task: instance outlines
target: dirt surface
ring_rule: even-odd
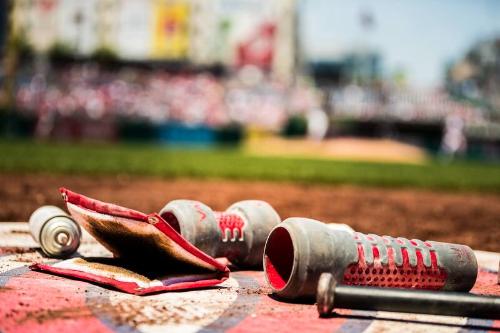
[[[271,137],[269,138],[255,138],[247,141],[245,148],[251,154],[267,156],[282,156],[286,157],[291,156],[316,158],[331,159],[341,159],[365,161],[373,161],[407,163],[417,164],[424,163],[428,157],[424,149],[415,146],[392,140],[385,139],[339,138],[316,141],[305,139],[286,139],[279,137]]]
[[[217,210],[223,210],[236,201],[246,199],[260,199],[268,201],[278,211],[282,218],[293,216],[304,216],[328,222],[340,222],[350,224],[356,231],[467,244],[475,249],[500,252],[500,196],[490,194],[434,192],[423,190],[401,189],[379,189],[348,186],[331,186],[260,182],[236,181],[167,180],[163,179],[118,177],[63,176],[49,175],[9,175],[1,174],[0,179],[0,221],[27,221],[32,211],[44,204],[54,204],[62,207],[62,200],[57,189],[62,186],[100,200],[111,202],[148,213],[159,210],[170,200],[184,198],[199,200]]]

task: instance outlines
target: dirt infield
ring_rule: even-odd
[[[26,221],[33,210],[44,204],[63,205],[57,188],[63,186],[100,200],[112,202],[146,212],[159,211],[168,200],[183,198],[199,200],[218,210],[223,210],[233,202],[244,199],[256,198],[268,201],[274,206],[283,218],[293,216],[305,216],[329,222],[341,222],[349,224],[357,231],[433,240],[464,243],[476,249],[500,252],[500,195],[468,193],[451,193],[406,189],[380,189],[349,186],[328,186],[281,183],[214,180],[206,181],[184,179],[170,180],[149,178],[68,176],[44,175],[17,175],[1,174],[0,179],[0,221]]]
[[[424,150],[418,147],[393,140],[383,139],[367,139],[347,137],[322,140],[323,141],[316,141],[304,139],[287,139],[276,137],[268,138],[255,138],[247,142],[245,149],[251,154],[267,156],[280,156],[287,157],[291,156],[316,158],[325,159],[343,159],[348,160],[390,162],[420,164],[426,161],[428,157]]]

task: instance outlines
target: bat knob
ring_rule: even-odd
[[[334,291],[336,287],[337,283],[334,277],[331,273],[322,273],[319,279],[318,284],[316,297],[317,307],[319,313],[321,317],[324,317],[330,315],[334,308],[334,303],[335,295]]]

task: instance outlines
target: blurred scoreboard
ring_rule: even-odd
[[[64,0],[15,0],[14,4],[13,17],[15,31],[24,34],[29,40],[36,50],[47,51],[56,43],[63,44],[77,54],[88,55],[101,48],[113,50],[120,58],[134,60],[166,60],[185,61],[201,65],[222,64],[228,66],[242,66],[249,64],[280,73],[286,74],[294,70],[296,51],[296,15],[295,0],[88,0],[84,1]]]

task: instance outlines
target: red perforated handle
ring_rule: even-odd
[[[393,238],[388,236],[368,235],[360,233],[355,233],[355,239],[357,243],[358,257],[358,262],[348,266],[344,273],[343,283],[347,285],[363,285],[383,287],[408,288],[439,290],[446,284],[447,272],[440,265],[436,252],[431,243],[418,240],[410,240],[403,238]]]

